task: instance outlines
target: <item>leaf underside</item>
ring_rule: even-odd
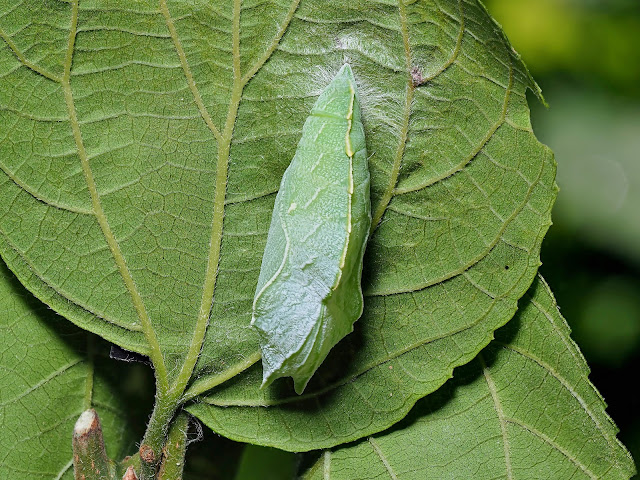
[[[540,277],[521,300],[519,311],[508,325],[496,332],[496,339],[471,362],[455,371],[454,377],[439,390],[420,401],[408,416],[387,432],[364,439],[355,445],[324,452],[303,478],[307,480],[423,479],[428,478],[556,479],[629,479],[635,472],[633,461],[616,437],[617,429],[605,412],[604,401],[587,378],[589,371],[580,352],[569,336],[570,330],[560,313],[548,287]]]
[[[284,0],[167,2],[49,2],[0,0],[0,254],[25,286],[40,299],[73,322],[127,349],[151,356],[157,374],[169,383],[192,378],[186,397],[200,399],[188,408],[216,432],[234,439],[298,451],[330,447],[384,430],[405,416],[417,400],[441,387],[456,366],[470,362],[516,312],[518,299],[529,289],[539,265],[539,251],[556,193],[553,155],[532,134],[525,91],[538,89],[499,28],[477,0],[393,1]],[[346,61],[352,66],[360,95],[369,158],[374,229],[367,247],[363,279],[365,310],[354,331],[337,346],[300,397],[284,379],[261,391],[258,337],[250,327],[251,309],[275,195],[283,173],[292,158],[306,117],[318,94]]]
[[[71,435],[76,420],[85,409],[93,407],[98,411],[103,428],[108,454],[120,459],[135,446],[131,428],[127,421],[126,408],[121,399],[113,393],[113,364],[108,369],[104,342],[95,342],[92,335],[77,329],[30,296],[0,260],[0,336],[2,343],[0,350],[0,453],[0,479],[44,480],[73,478]]]

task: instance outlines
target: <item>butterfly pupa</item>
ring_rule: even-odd
[[[263,387],[280,377],[292,376],[296,392],[300,394],[333,347],[350,332],[363,310],[361,283],[363,257],[371,223],[370,182],[364,133],[355,81],[350,66],[346,63],[320,95],[304,125],[296,153],[284,174],[276,197],[253,305],[252,324],[259,332],[263,367]]]

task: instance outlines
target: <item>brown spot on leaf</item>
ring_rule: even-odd
[[[413,66],[410,72],[412,78],[412,82],[415,88],[416,87],[422,85],[426,81],[424,77],[423,76],[422,69],[417,66]]]

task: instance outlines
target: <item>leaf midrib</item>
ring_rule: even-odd
[[[379,202],[377,207],[372,210],[372,221],[370,229],[370,237],[377,228],[393,195],[396,185],[406,146],[409,128],[409,121],[411,116],[412,104],[415,88],[411,77],[412,59],[408,28],[408,21],[403,0],[398,0],[398,9],[405,60],[405,74],[407,81],[405,100],[405,104],[403,110],[403,120],[400,132],[400,136],[394,157],[391,173],[389,177],[389,181]]]
[[[411,76],[413,64],[409,34],[408,19],[405,9],[404,0],[398,0],[398,6],[405,60],[407,83],[407,90],[403,112],[403,120],[398,145],[395,153],[389,181],[377,206],[373,211],[370,235],[371,236],[377,228],[393,197],[400,193],[396,187],[408,138],[413,99],[416,87]],[[458,0],[460,19],[459,29],[455,47],[446,62],[442,64],[440,68],[422,81],[420,85],[430,82],[446,71],[456,60],[460,52],[465,30],[464,13],[462,0]]]
[[[171,389],[183,392],[190,379],[198,359],[205,338],[214,297],[219,265],[223,233],[223,224],[230,150],[234,128],[244,88],[253,77],[273,54],[293,17],[300,1],[296,0],[292,2],[285,18],[267,50],[245,74],[241,74],[240,49],[240,26],[241,0],[234,0],[232,23],[232,49],[233,83],[230,104],[224,128],[221,133],[214,124],[203,102],[193,76],[165,0],[160,0],[160,5],[190,88],[202,117],[217,141],[218,147],[214,201],[214,212],[212,221],[206,271],[201,302],[192,339],[185,360]],[[223,375],[210,378],[206,385],[210,388],[231,377]],[[242,371],[258,361],[258,357],[242,364]]]
[[[94,214],[102,231],[117,266],[119,272],[132,299],[132,303],[141,322],[143,332],[150,347],[149,356],[155,367],[159,391],[164,392],[168,389],[168,375],[158,340],[145,307],[144,303],[126,263],[118,242],[113,233],[101,203],[83,140],[81,132],[70,82],[79,13],[78,0],[71,0],[71,21],[64,63],[64,70],[61,83],[74,139],[91,199]]]

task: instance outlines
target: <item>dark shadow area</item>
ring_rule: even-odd
[[[1,259],[0,262],[0,275],[9,278],[13,294],[24,302],[50,334],[52,339],[59,339],[68,348],[80,356],[85,358],[94,357],[94,377],[104,381],[108,390],[116,399],[113,403],[121,406],[120,411],[126,415],[124,421],[133,442],[120,455],[134,454],[138,451],[135,442],[142,440],[146,426],[146,420],[152,410],[155,392],[155,384],[151,368],[142,364],[118,362],[109,358],[111,344],[91,333],[81,329],[55,313],[47,306],[26,290]],[[93,405],[100,416],[101,405]],[[71,431],[69,437],[59,442],[71,442]]]
[[[245,444],[232,441],[218,435],[206,427],[202,427],[202,438],[188,445],[185,463],[184,480],[226,480],[234,478]],[[197,418],[191,420],[190,433],[196,429],[194,422],[198,422]]]

